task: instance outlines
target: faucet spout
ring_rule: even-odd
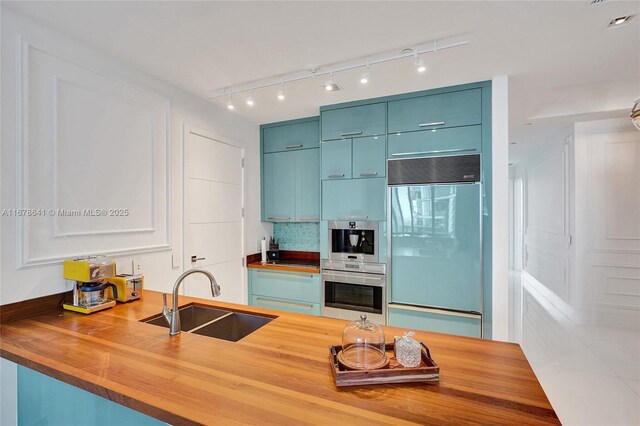
[[[175,335],[180,334],[181,330],[180,319],[178,308],[178,294],[179,288],[185,278],[190,275],[195,273],[199,273],[203,274],[209,278],[211,288],[212,296],[217,298],[221,293],[220,287],[212,274],[208,271],[201,269],[192,269],[185,272],[178,277],[173,287],[172,302],[172,307],[170,310],[167,305],[167,295],[163,293],[163,309],[162,313],[164,318],[168,322],[170,330],[170,335]]]

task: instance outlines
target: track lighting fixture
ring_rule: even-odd
[[[254,104],[253,88],[252,88],[249,96],[246,101],[248,106],[253,106]]]
[[[313,68],[279,75],[275,81],[271,78],[239,84],[235,86],[213,91],[207,98],[212,99],[228,97],[227,106],[230,110],[235,109],[230,95],[246,92],[250,94],[246,99],[247,106],[255,105],[254,90],[280,86],[276,97],[280,101],[285,101],[285,83],[291,83],[314,78],[320,76],[328,76],[328,80],[324,83],[323,87],[326,92],[334,92],[342,89],[334,80],[334,74],[364,68],[363,72],[359,76],[360,84],[365,85],[370,83],[370,65],[380,64],[400,60],[414,59],[417,72],[422,73],[427,72],[427,67],[420,56],[429,53],[436,53],[441,50],[449,49],[469,44],[469,41],[453,41],[443,44],[436,40],[420,44],[419,47],[401,49],[400,53],[388,52],[369,56],[363,59],[357,59]],[[622,19],[616,18],[613,23],[622,26]],[[431,43],[432,47],[426,47],[427,43]]]
[[[426,67],[423,60],[422,59],[418,57],[418,49],[414,49],[414,53],[415,63],[416,68],[419,73],[423,73],[426,71]]]
[[[278,100],[282,101],[285,100],[284,82],[284,80],[281,84],[281,86],[277,96]]]
[[[360,83],[363,84],[363,85],[368,83],[369,79],[369,69],[370,67],[368,61],[367,63],[365,72],[361,75],[360,79]]]
[[[232,100],[232,95],[230,94],[228,95],[227,108],[230,110],[234,110],[235,107],[234,106]]]
[[[335,86],[335,84],[333,81],[333,72],[331,72],[329,80],[326,82],[324,87],[326,91],[333,91]]]

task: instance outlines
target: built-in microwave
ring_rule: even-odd
[[[328,256],[330,260],[356,261],[377,263],[379,258],[379,238],[378,231],[379,223],[376,221],[330,221],[328,224]]]

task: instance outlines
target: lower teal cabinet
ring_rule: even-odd
[[[83,390],[30,369],[19,365],[17,370],[18,390],[18,425],[49,425],[108,426],[113,425],[124,426],[167,425],[165,423],[129,408]]]
[[[332,180],[322,181],[322,220],[376,220],[381,221],[385,220],[386,188],[386,178],[364,178],[362,179]]]
[[[480,125],[422,131],[392,134],[388,136],[388,158],[418,157],[432,155],[460,154],[477,152],[481,152],[481,146],[482,138]]]
[[[478,338],[482,337],[482,331],[481,316],[477,315],[450,313],[445,311],[416,308],[401,305],[396,307],[389,305],[388,314],[388,325],[403,328],[409,330],[420,330],[437,332]]]
[[[315,315],[320,315],[321,289],[320,274],[299,272],[277,271],[254,268],[249,268],[249,288],[251,305],[268,308]]]

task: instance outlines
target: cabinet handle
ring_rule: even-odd
[[[445,125],[445,122],[441,121],[443,122],[434,122],[418,124],[418,127],[427,127],[432,126]]]
[[[451,311],[434,308],[430,308],[418,307],[410,305],[405,305],[392,303],[388,303],[388,307],[393,309],[419,312],[432,313],[451,316],[468,318],[473,319],[482,320],[482,313],[470,312],[468,313]]]
[[[284,220],[288,220],[292,219],[290,217],[280,216],[276,216],[272,217],[267,217],[267,220],[277,220],[275,221]]]
[[[364,132],[363,131],[359,131],[357,132],[353,132],[341,133],[342,138],[343,137],[350,136],[360,135]]]
[[[345,177],[345,174],[335,174],[327,176],[332,179],[335,178],[340,178]]]
[[[368,177],[377,176],[378,174],[378,172],[372,172],[368,173],[360,173],[360,176],[363,177]]]
[[[258,297],[257,296],[256,301],[262,301],[273,304],[277,304],[285,306],[293,307],[312,308],[313,308],[313,304],[306,304],[298,303],[286,302],[277,300],[261,298],[262,297]]]
[[[458,149],[437,150],[427,151],[415,152],[397,153],[393,153],[392,156],[418,155],[424,154],[443,153],[463,152],[468,151],[474,151],[477,149],[473,148],[460,148]]]
[[[368,215],[348,215],[346,216],[338,216],[338,219],[368,219]]]
[[[299,148],[303,147],[303,144],[298,144],[294,145],[288,145],[284,148],[288,149],[292,149]]]

